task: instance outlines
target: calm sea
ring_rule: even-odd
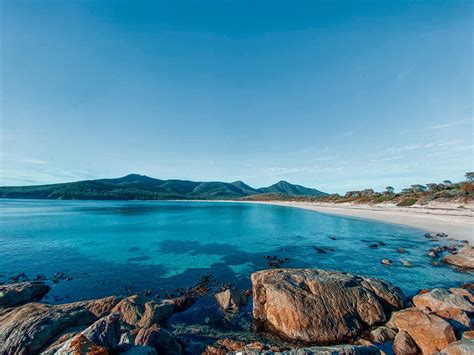
[[[395,225],[329,215],[287,207],[241,203],[96,201],[0,200],[1,233],[0,238],[0,281],[7,282],[10,277],[24,272],[32,280],[40,273],[50,279],[59,271],[72,279],[54,284],[48,300],[60,302],[149,290],[154,294],[161,294],[179,287],[189,287],[206,274],[217,280],[248,288],[250,272],[268,267],[269,256],[287,260],[284,267],[302,267],[331,269],[384,278],[398,285],[408,294],[427,287],[456,285],[473,279],[473,275],[458,272],[449,266],[433,267],[427,253],[433,243],[424,238],[422,230]],[[404,267],[399,262],[400,258],[413,262],[414,267]],[[380,263],[382,258],[393,259],[393,265],[385,266]],[[396,251],[400,246],[408,250],[404,255]],[[368,247],[374,243],[379,243],[377,248]]]

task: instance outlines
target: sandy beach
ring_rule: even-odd
[[[270,202],[254,202],[256,203],[269,204],[299,208],[316,211],[322,213],[367,219],[409,226],[421,229],[431,233],[436,233],[440,232],[447,233],[450,237],[462,240],[468,240],[471,244],[474,243],[474,205],[465,203],[461,209],[460,204],[450,203],[432,203],[423,206],[399,207],[392,204],[364,205],[321,203],[272,201]]]

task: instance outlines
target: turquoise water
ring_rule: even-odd
[[[33,279],[38,273],[50,278],[57,272],[64,272],[73,279],[53,285],[52,296],[73,300],[151,290],[152,294],[161,294],[179,287],[189,287],[203,276],[209,274],[218,281],[237,284],[242,287],[249,286],[249,272],[269,267],[266,256],[275,256],[280,259],[289,258],[284,267],[307,267],[339,270],[383,278],[393,282],[409,294],[426,287],[456,285],[473,279],[473,275],[458,272],[449,266],[433,267],[426,253],[435,243],[424,238],[423,231],[407,227],[328,215],[294,208],[253,204],[190,202],[155,202],[0,200],[1,231],[0,238],[0,281],[6,282],[11,276],[23,272]],[[398,262],[400,258],[411,261],[415,266],[407,269]],[[380,262],[383,257],[394,260],[393,266],[384,266]],[[395,250],[403,246],[408,252],[402,255]],[[385,242],[376,248],[369,248],[370,243]]]

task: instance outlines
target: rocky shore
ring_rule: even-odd
[[[159,300],[140,295],[123,298],[113,296],[100,299],[57,305],[38,302],[49,291],[50,287],[42,282],[21,282],[0,286],[0,354],[222,354],[243,353],[247,354],[268,353],[371,354],[389,353],[402,354],[431,354],[438,353],[455,354],[474,353],[474,284],[465,284],[455,288],[423,290],[409,300],[398,287],[386,281],[342,272],[312,269],[268,269],[251,274],[252,291],[241,291],[232,286],[218,290],[212,290],[201,284],[179,297]],[[260,336],[259,341],[250,341],[239,336],[214,339],[202,337],[197,341],[170,327],[167,320],[194,306],[210,292],[213,300],[221,309],[224,317],[232,317],[244,311],[245,306],[251,301],[254,333]],[[196,335],[200,332],[197,328],[190,331]]]

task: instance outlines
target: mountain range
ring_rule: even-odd
[[[184,180],[161,180],[138,174],[130,174],[121,178],[90,180],[67,183],[45,185],[0,187],[0,198],[58,199],[73,200],[160,200],[183,199],[238,199],[256,195],[271,194],[290,196],[324,196],[328,194],[318,190],[282,181],[268,187],[254,188],[241,181],[236,181],[232,183],[218,182],[199,182]]]

